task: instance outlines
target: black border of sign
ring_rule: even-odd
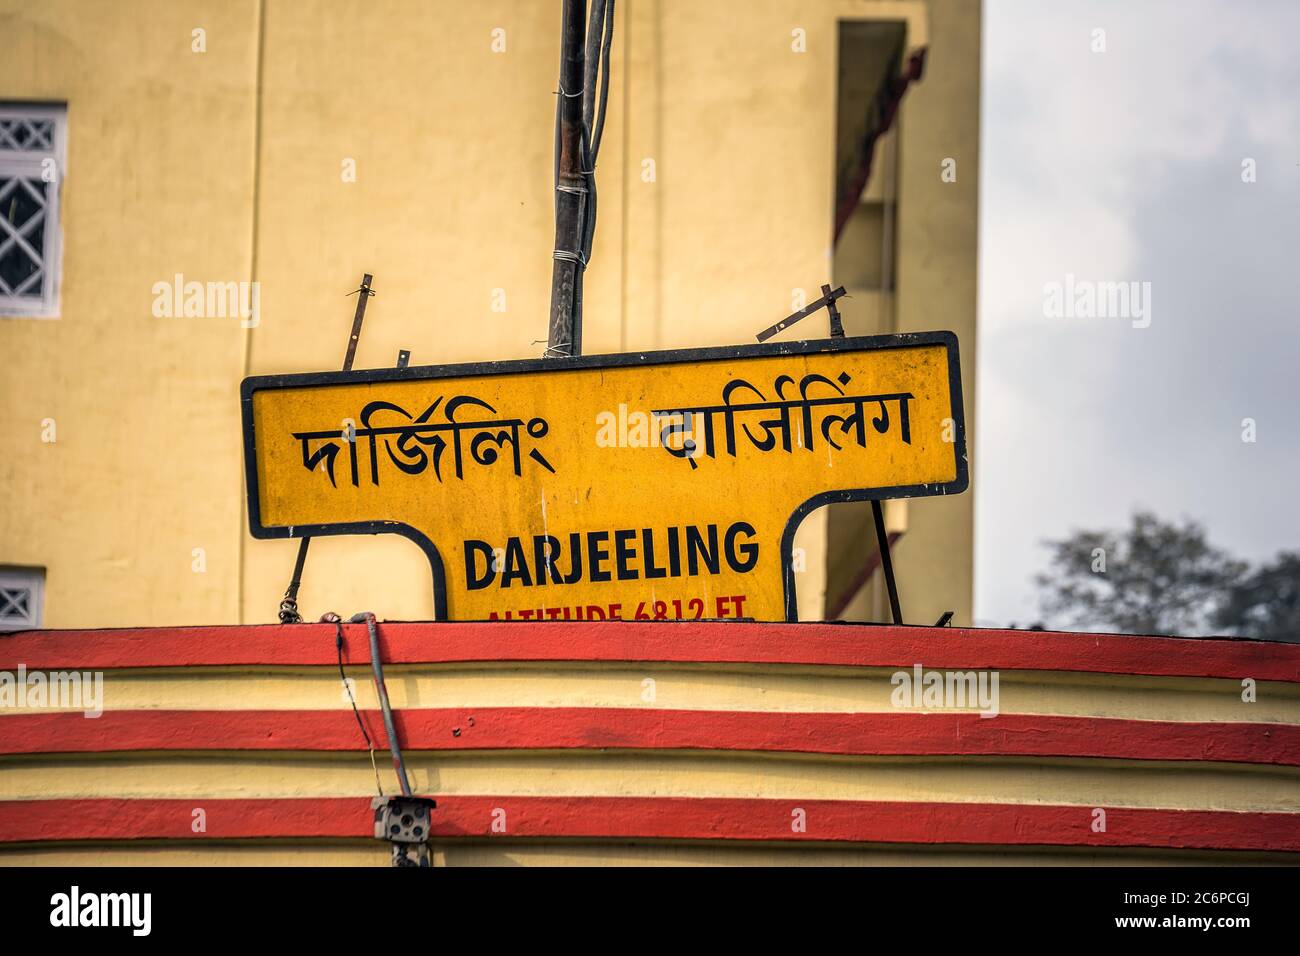
[[[256,462],[252,394],[258,390],[382,382],[485,376],[532,372],[662,365],[757,357],[891,349],[943,344],[948,349],[950,405],[955,426],[956,478],[953,482],[824,492],[803,502],[789,517],[780,541],[786,621],[797,621],[797,603],[791,562],[794,533],[805,516],[817,508],[833,503],[964,493],[968,486],[968,467],[957,335],[948,330],[835,339],[822,339],[764,344],[428,366],[254,376],[243,379],[240,389],[250,533],[256,540],[330,535],[396,533],[413,540],[429,557],[433,576],[435,620],[447,620],[445,569],[438,548],[421,532],[400,522],[376,521],[266,528],[261,524]]]

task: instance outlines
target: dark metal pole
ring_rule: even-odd
[[[581,355],[582,330],[579,308],[583,272],[582,249],[587,187],[582,165],[584,131],[583,109],[586,0],[564,0],[562,16],[562,41],[559,90],[558,173],[556,184],[556,226],[547,356]]]

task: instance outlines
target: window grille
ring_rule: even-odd
[[[66,152],[66,109],[62,106],[0,103],[0,315],[53,318],[58,316],[61,242],[59,206]]]

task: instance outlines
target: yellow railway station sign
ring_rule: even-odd
[[[435,614],[439,620],[797,619],[792,544],[796,527],[812,509],[834,502],[961,493],[968,482],[957,343],[953,333],[937,332],[749,346],[443,366],[251,377],[241,388],[250,528],[257,539],[388,532],[409,536],[427,553],[432,566]]]

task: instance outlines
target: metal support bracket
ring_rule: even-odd
[[[297,599],[306,558],[311,540],[309,536],[301,539],[296,559],[293,575],[279,607],[278,616],[281,624],[293,624],[302,623],[303,619],[297,605]],[[353,323],[342,367],[342,371],[348,371],[352,368],[365,314],[368,299],[376,294],[371,287],[373,280],[373,274],[364,274],[360,287],[347,295],[359,294],[358,301],[355,308]]]
[[[436,807],[436,801],[430,798],[395,796],[373,798],[371,805],[374,811],[375,837],[389,842],[392,847],[392,866],[397,867],[430,867],[431,863],[429,842],[432,812]]]
[[[844,331],[835,301],[847,293],[843,286],[833,290],[827,285],[822,285],[823,296],[756,335],[757,341],[763,343],[787,328],[824,307],[828,308],[831,319],[831,338],[844,338]]]
[[[872,499],[873,516],[881,562],[881,569],[885,579],[893,624],[903,624],[900,604],[892,561],[889,538],[885,527],[882,504],[879,499]]]
[[[827,284],[822,284],[822,297],[758,334],[756,338],[761,343],[822,308],[826,308],[829,316],[830,336],[833,340],[846,337],[836,300],[847,293],[843,286],[833,289]],[[882,572],[885,578],[893,623],[898,625],[903,623],[890,549],[890,544],[884,521],[883,508],[881,500],[873,499],[871,503]]]

